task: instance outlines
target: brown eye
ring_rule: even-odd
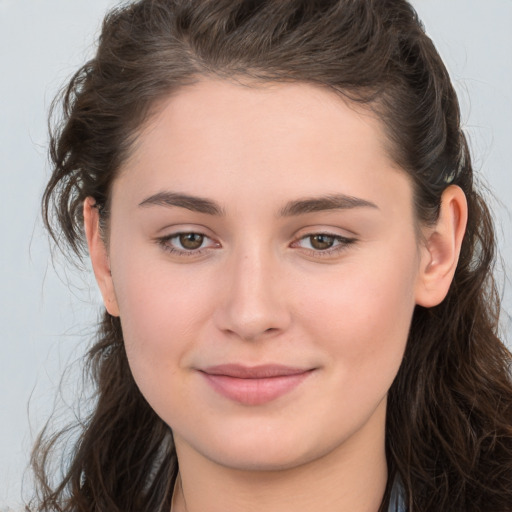
[[[190,250],[194,250],[199,249],[202,245],[204,241],[204,235],[196,233],[184,233],[179,235],[179,241],[181,246],[185,249]]]
[[[333,236],[322,234],[319,234],[308,237],[312,248],[319,250],[325,250],[331,248],[334,244],[337,239]]]

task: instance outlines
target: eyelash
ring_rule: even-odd
[[[291,247],[296,247],[302,241],[321,236],[331,238],[337,244],[331,247],[324,249],[301,248],[309,255],[315,257],[329,257],[340,253],[345,250],[350,246],[357,242],[357,238],[351,238],[326,232],[316,232],[307,234],[292,242]],[[196,235],[204,237],[205,242],[207,240],[213,241],[210,237],[198,232],[191,231],[189,232],[180,232],[156,239],[159,246],[165,251],[171,254],[188,257],[193,256],[198,256],[203,255],[206,251],[220,247],[220,244],[213,242],[217,245],[197,248],[199,249],[179,249],[169,244],[173,239],[177,239],[184,235]]]
[[[174,233],[170,235],[163,237],[157,239],[157,244],[161,246],[163,250],[171,254],[188,257],[193,256],[200,256],[206,251],[212,248],[216,248],[221,245],[217,243],[212,247],[201,247],[197,249],[180,249],[172,246],[170,243],[173,239],[178,239],[184,235],[195,235],[202,236],[206,242],[206,240],[211,240],[211,238],[201,233],[192,231],[182,232]]]
[[[306,253],[314,257],[332,257],[346,250],[350,246],[357,242],[357,238],[351,238],[326,232],[318,232],[316,233],[311,233],[301,237],[296,241],[292,243],[292,247],[299,243],[299,242],[321,236],[333,239],[333,242],[338,244],[325,249],[317,249],[303,248]]]

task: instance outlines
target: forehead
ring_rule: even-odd
[[[381,192],[393,184],[384,173],[406,175],[399,171],[386,150],[388,142],[380,121],[366,108],[349,102],[333,91],[319,86],[303,83],[269,83],[256,85],[204,79],[178,91],[158,104],[153,115],[141,130],[132,155],[123,167],[119,181],[131,184],[134,192],[148,195],[165,188],[188,193],[212,194],[222,200],[230,190],[240,196],[268,192],[269,184],[273,185],[276,198],[285,193],[298,196],[327,194],[331,191],[362,197]]]
[[[187,143],[206,135],[206,130],[214,125],[235,138],[246,137],[255,142],[267,136],[281,135],[280,140],[286,140],[292,131],[297,136],[324,138],[327,144],[333,138],[350,135],[346,131],[354,133],[353,142],[358,134],[353,129],[358,124],[358,132],[366,138],[358,137],[358,143],[372,140],[374,148],[385,149],[390,144],[380,120],[367,105],[351,101],[341,93],[327,87],[303,82],[277,82],[229,81],[203,78],[191,85],[185,86],[157,103],[152,110],[152,114],[139,133],[139,137],[156,140],[156,136],[147,134],[157,129],[165,129],[170,136],[188,138]]]

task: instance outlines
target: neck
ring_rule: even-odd
[[[326,512],[377,512],[381,503],[387,480],[387,471],[383,428],[377,429],[368,426],[328,453],[311,461],[287,469],[270,471],[249,471],[223,466],[205,458],[179,437],[175,435],[180,471],[173,502],[172,512],[223,512],[227,510],[235,512],[304,512],[314,510]],[[385,411],[380,419],[385,419]]]

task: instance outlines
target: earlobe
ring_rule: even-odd
[[[442,302],[448,293],[457,265],[467,222],[467,203],[465,195],[461,188],[455,185],[451,185],[442,193],[440,214],[435,226],[426,230],[424,245],[421,252],[420,273],[418,277],[416,292],[416,304],[425,307],[433,307]]]
[[[112,278],[108,253],[105,243],[102,237],[99,222],[99,213],[95,201],[91,196],[84,201],[83,210],[84,225],[90,257],[96,280],[100,289],[106,309],[113,316],[119,316],[119,311]]]

